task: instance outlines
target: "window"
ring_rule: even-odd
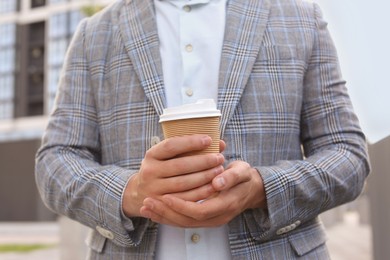
[[[0,14],[10,13],[15,12],[18,10],[19,2],[21,1],[11,0],[1,0],[0,3]]]
[[[42,115],[44,106],[44,74],[45,34],[45,22],[39,22],[25,25],[20,25],[18,29],[19,30],[18,35],[20,64],[17,72],[15,94],[15,117],[20,117]]]
[[[44,6],[46,3],[46,1],[44,0],[32,0],[31,5],[32,8]]]
[[[15,24],[2,24],[0,27],[0,35],[3,37],[0,37],[0,119],[9,119],[13,117],[14,86],[15,68],[15,52],[16,32],[16,28]]]
[[[69,0],[48,0],[49,4],[53,4],[66,2]]]
[[[52,108],[60,75],[61,70],[63,65],[64,59],[65,54],[72,36],[74,33],[78,24],[82,18],[82,14],[78,11],[71,11],[73,12],[62,13],[51,16],[49,20],[48,43],[48,82],[47,101],[46,112],[49,113]]]

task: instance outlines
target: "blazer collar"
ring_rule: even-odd
[[[240,99],[259,51],[268,18],[270,6],[270,0],[229,0],[227,10],[225,35],[222,53],[219,80],[218,106],[222,113],[221,128],[221,133],[223,133],[227,123],[232,116]],[[124,39],[126,49],[134,65],[136,71],[147,96],[153,104],[158,114],[161,115],[166,104],[163,81],[162,66],[159,50],[159,44],[153,0],[126,0],[126,4],[121,12],[119,25]]]

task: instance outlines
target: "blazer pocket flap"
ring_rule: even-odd
[[[106,241],[106,238],[104,237],[94,230],[90,230],[85,242],[88,247],[97,252],[100,253],[102,252]]]
[[[310,229],[304,228],[306,229],[305,231],[289,235],[288,239],[292,247],[297,254],[298,256],[302,256],[308,253],[318,247],[322,245],[326,242],[327,238],[321,226],[317,225],[319,226],[314,227],[314,229]],[[313,228],[313,226],[310,227]]]

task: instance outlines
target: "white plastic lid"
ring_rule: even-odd
[[[163,115],[160,116],[160,123],[162,122],[182,119],[195,118],[210,117],[221,116],[221,112],[216,107],[216,105],[213,99],[200,99],[195,103],[187,104],[180,106],[167,108],[163,110]]]

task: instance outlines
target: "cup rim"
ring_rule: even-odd
[[[163,113],[160,117],[159,123],[163,122],[176,120],[187,119],[197,118],[212,117],[221,117],[221,112],[216,107],[216,105],[213,99],[202,99],[194,103],[182,105],[183,106],[172,107],[164,109]]]

